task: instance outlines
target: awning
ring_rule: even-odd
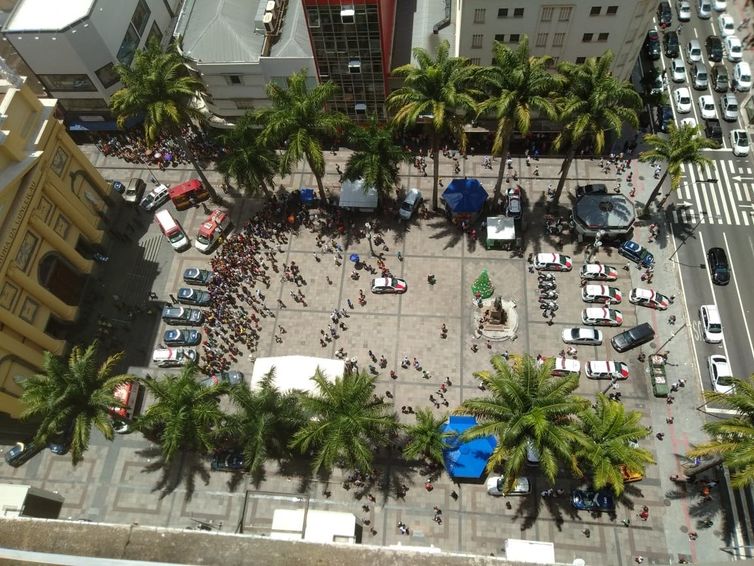
[[[487,240],[511,241],[515,240],[516,236],[515,231],[515,219],[505,216],[487,217]]]

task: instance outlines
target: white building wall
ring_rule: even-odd
[[[610,48],[616,55],[613,71],[618,78],[628,79],[638,56],[647,31],[652,27],[652,19],[657,4],[656,0],[578,0],[567,3],[560,3],[548,0],[458,0],[457,18],[457,54],[471,59],[476,63],[487,65],[491,64],[493,43],[498,35],[506,45],[515,46],[522,35],[528,35],[531,55],[548,55],[559,61],[574,61],[600,55]]]

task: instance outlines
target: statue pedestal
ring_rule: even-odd
[[[498,297],[481,300],[481,307],[474,309],[473,320],[473,336],[492,342],[498,342],[515,339],[519,321],[515,302]]]

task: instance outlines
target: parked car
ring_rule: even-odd
[[[73,431],[73,427],[72,427],[65,431],[52,437],[47,445],[48,449],[55,455],[64,455],[68,453],[72,442]]]
[[[514,481],[510,491],[504,494],[505,480],[504,476],[490,476],[486,481],[487,494],[494,496],[510,495],[511,496],[520,496],[529,495],[531,492],[531,483],[528,477],[519,477]]]
[[[669,128],[670,124],[674,123],[675,118],[674,117],[672,106],[664,104],[657,107],[657,128],[661,131],[667,133]]]
[[[654,257],[650,252],[637,243],[629,240],[622,243],[618,250],[619,254],[636,263],[645,268],[652,266],[654,262]]]
[[[375,294],[401,294],[407,292],[407,282],[403,279],[391,277],[387,277],[385,278],[376,278],[372,280],[371,287],[371,292]]]
[[[184,270],[183,275],[183,279],[185,283],[205,286],[208,285],[212,277],[212,272],[208,270],[194,267],[189,267]]]
[[[578,186],[576,187],[575,192],[577,198],[584,195],[597,194],[608,194],[607,185],[600,183],[595,183],[593,184],[589,184]]]
[[[707,54],[708,61],[718,62],[722,61],[723,55],[723,47],[722,42],[718,36],[711,35],[706,38],[705,42],[705,46]]]
[[[733,380],[733,375],[729,364],[726,357],[721,355],[712,355],[707,358],[708,369],[711,381],[715,392],[724,394],[728,394],[732,393],[734,389]]]
[[[175,325],[186,324],[196,326],[201,325],[204,320],[204,314],[201,310],[197,309],[179,306],[164,306],[162,313],[162,318],[166,323]]]
[[[164,332],[163,337],[163,343],[168,346],[194,346],[200,344],[203,335],[198,330],[186,328],[180,329],[169,329]]]
[[[712,280],[716,285],[727,285],[730,280],[730,269],[727,255],[724,249],[719,247],[713,247],[708,250],[707,255],[708,262]]]
[[[693,63],[691,71],[692,84],[695,89],[700,90],[704,90],[708,88],[709,79],[706,67],[704,63],[700,61]]]
[[[518,187],[509,187],[507,191],[506,207],[505,212],[506,216],[517,219],[521,218],[523,214],[522,195],[522,190]]]
[[[714,65],[712,68],[712,83],[713,89],[717,92],[724,93],[728,91],[730,84],[730,80],[728,71],[724,64],[720,63]]]
[[[415,211],[420,205],[423,200],[421,192],[415,188],[410,188],[403,201],[399,210],[399,217],[405,220],[410,220]]]
[[[647,32],[644,44],[644,49],[648,58],[652,60],[658,60],[661,56],[661,45],[659,35],[656,29],[652,29]]]
[[[610,326],[620,326],[623,321],[623,316],[621,311],[615,309],[603,308],[587,308],[582,310],[581,321],[587,325]]]
[[[669,31],[666,32],[663,40],[665,53],[667,57],[674,58],[680,56],[680,45],[678,35],[676,31]]]
[[[560,377],[566,376],[573,373],[580,374],[581,368],[581,363],[577,360],[568,358],[561,356],[557,356],[555,359],[555,363],[551,373],[553,376]]]
[[[738,101],[733,93],[729,92],[722,95],[720,98],[721,113],[723,118],[727,121],[734,121],[738,119],[739,111]]]
[[[625,362],[605,361],[588,361],[585,365],[585,373],[588,378],[595,379],[607,379],[624,380],[629,377],[629,367]]]
[[[145,211],[151,211],[156,209],[169,200],[169,188],[162,184],[160,184],[156,187],[141,200],[140,205]]]
[[[702,50],[701,45],[698,39],[692,39],[687,43],[686,52],[687,58],[689,62],[697,62],[701,61],[702,57]]]
[[[742,61],[735,64],[733,74],[733,87],[740,92],[747,92],[751,89],[752,81],[752,76],[750,66],[748,62]]]
[[[716,106],[713,97],[710,95],[703,95],[698,98],[698,106],[701,117],[706,120],[716,118]]]
[[[692,100],[690,90],[686,87],[680,87],[674,91],[674,96],[677,112],[683,114],[691,112],[692,104]]]
[[[718,142],[718,144],[722,145],[722,137],[723,133],[720,121],[716,119],[710,119],[705,121],[705,133],[708,138],[714,141]]]
[[[689,1],[685,0],[681,0],[677,2],[677,14],[679,22],[686,22],[690,21],[691,15],[691,7]]]
[[[4,456],[6,463],[14,467],[19,467],[38,453],[43,449],[43,445],[38,445],[32,442],[29,443],[17,442],[14,446],[7,451]]]
[[[668,27],[672,24],[672,12],[670,4],[667,0],[663,0],[658,4],[657,13],[657,19],[661,28],[664,29]]]
[[[654,330],[650,324],[645,322],[616,335],[611,339],[611,343],[614,349],[619,352],[625,352],[648,342],[654,338],[655,334]]]
[[[672,80],[677,83],[682,83],[686,81],[686,69],[683,60],[679,58],[671,59],[670,68],[670,72]]]
[[[582,489],[573,489],[571,496],[571,503],[574,508],[578,510],[593,511],[600,511],[611,512],[615,510],[615,502],[613,493],[606,489],[598,491],[590,489],[580,490]]]
[[[743,56],[743,46],[741,40],[737,37],[733,35],[725,37],[724,43],[725,51],[728,61],[735,62],[741,61]]]
[[[570,256],[556,253],[539,253],[535,255],[534,265],[535,269],[546,271],[570,271],[573,265]]]
[[[713,0],[713,6],[714,10],[718,12],[722,12],[726,10],[727,6],[727,1],[725,0]]]
[[[748,156],[750,144],[746,130],[739,129],[735,129],[730,132],[730,141],[733,154],[740,157]]]
[[[615,267],[603,264],[585,264],[580,271],[581,279],[605,281],[612,281],[616,280],[618,276],[618,272]]]
[[[211,302],[211,296],[209,292],[202,290],[185,287],[181,287],[177,293],[177,299],[180,303],[189,305],[200,306],[208,306]]]
[[[219,451],[213,456],[210,463],[211,470],[215,471],[238,472],[244,471],[247,467],[242,451]]]
[[[711,15],[712,8],[710,0],[698,0],[698,17],[701,19],[709,19]]]
[[[179,347],[173,348],[155,349],[153,353],[152,363],[161,368],[178,367],[192,363],[196,363],[198,359],[198,354],[195,349]]]
[[[586,302],[594,303],[598,302],[603,303],[608,301],[612,304],[617,304],[621,302],[622,298],[622,294],[618,288],[604,285],[594,285],[590,284],[583,287],[582,290],[582,300]]]
[[[575,327],[571,328],[567,328],[562,331],[562,341],[567,344],[584,345],[592,345],[597,346],[602,344],[603,339],[603,335],[601,330],[593,328]]]
[[[729,36],[734,35],[736,31],[736,27],[733,19],[730,15],[726,14],[721,14],[718,18],[718,22],[719,32],[721,36],[725,37]]]
[[[659,310],[666,310],[670,304],[670,299],[667,297],[651,289],[633,288],[630,293],[629,300],[631,303]]]
[[[238,385],[244,381],[244,374],[239,371],[232,370],[230,371],[223,371],[216,374],[213,374],[201,380],[200,384],[205,387],[210,387],[221,383],[225,383],[232,386],[234,385]]]
[[[146,184],[142,178],[132,178],[128,183],[123,193],[123,198],[125,202],[132,203],[136,203],[140,201],[146,188]]]
[[[699,315],[702,325],[702,331],[705,342],[713,344],[721,343],[723,340],[723,329],[718,309],[716,305],[702,305],[699,309]]]

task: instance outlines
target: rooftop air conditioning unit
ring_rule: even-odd
[[[277,7],[275,0],[268,0],[266,4],[266,9],[264,10],[268,13],[272,13],[275,14]]]
[[[353,24],[355,16],[355,9],[353,5],[348,6],[342,6],[340,14],[341,18],[341,22],[344,24]]]
[[[263,24],[266,32],[270,33],[274,32],[274,18],[272,13],[268,12],[264,14],[263,20]]]

